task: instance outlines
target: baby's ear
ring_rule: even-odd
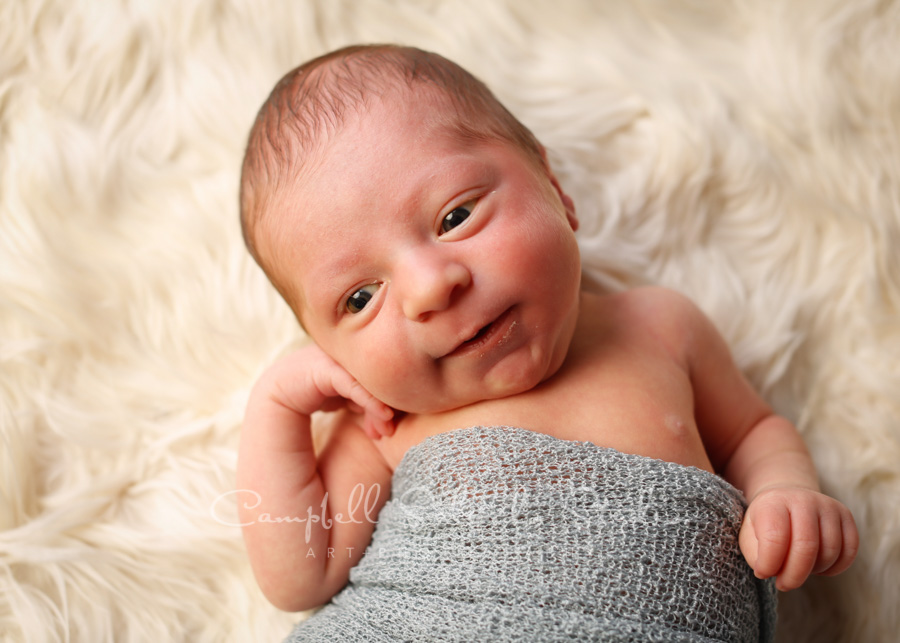
[[[544,170],[550,180],[552,185],[558,194],[565,209],[568,222],[574,231],[577,231],[579,225],[575,210],[574,202],[570,196],[564,192],[550,165],[547,155],[545,147],[539,144],[539,148]]]

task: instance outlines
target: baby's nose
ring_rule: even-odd
[[[469,286],[472,279],[469,270],[458,261],[444,258],[435,253],[417,253],[412,261],[407,261],[403,267],[404,274],[402,281],[402,308],[405,316],[412,321],[426,321],[431,314],[447,309],[464,289]]]

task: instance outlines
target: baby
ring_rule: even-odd
[[[296,628],[292,640],[622,640],[717,638],[752,641],[771,636],[773,590],[763,579],[775,576],[779,590],[798,588],[810,574],[836,575],[851,565],[859,542],[852,515],[841,503],[819,492],[814,464],[795,428],[768,407],[741,375],[713,324],[687,299],[660,287],[596,295],[582,290],[575,207],[550,168],[543,146],[473,76],[438,55],[400,46],[362,46],[339,50],[309,62],[281,79],[266,102],[251,132],[241,178],[241,219],[247,246],[315,343],[280,360],[262,376],[250,395],[240,446],[237,486],[254,494],[240,509],[248,555],[260,587],[273,604],[284,610],[304,610],[333,602]]]

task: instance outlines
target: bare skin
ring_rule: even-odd
[[[759,577],[775,576],[782,591],[799,587],[811,573],[834,575],[848,568],[859,543],[851,514],[842,504],[820,493],[811,459],[791,423],[772,413],[737,370],[725,345],[710,323],[683,297],[661,289],[643,289],[607,296],[584,295],[570,355],[553,378],[518,396],[481,402],[437,415],[406,415],[391,427],[390,412],[314,345],[277,363],[254,390],[242,438],[240,487],[257,489],[265,503],[242,513],[242,523],[256,520],[264,510],[274,516],[307,516],[311,506],[317,514],[327,490],[328,515],[347,514],[355,505],[358,522],[334,523],[330,530],[314,524],[311,541],[305,542],[305,524],[255,524],[244,529],[259,583],[273,604],[285,610],[307,609],[327,602],[346,582],[349,571],[365,550],[374,528],[353,496],[354,488],[383,490],[368,514],[373,517],[387,499],[391,475],[408,449],[428,436],[466,426],[508,424],[570,440],[587,440],[597,445],[720,472],[752,501],[739,538],[743,553]],[[318,454],[313,454],[309,414],[353,399],[355,412],[345,408],[322,422]],[[311,387],[300,373],[316,368],[325,383]],[[323,369],[318,359],[331,363]],[[372,438],[382,432],[390,437]]]
[[[280,360],[255,385],[248,404],[239,453],[238,488],[258,494],[239,508],[248,552],[259,586],[274,605],[289,611],[321,606],[340,590],[371,539],[375,516],[388,497],[391,475],[409,448],[431,435],[475,425],[508,425],[718,472],[743,492],[750,502],[740,536],[741,551],[759,577],[775,576],[782,591],[800,586],[811,573],[834,575],[850,566],[859,540],[851,514],[841,503],[820,493],[814,466],[796,428],[770,410],[737,369],[724,342],[708,319],[684,297],[657,287],[601,296],[581,292],[574,206],[547,165],[504,141],[455,141],[440,123],[441,104],[387,94],[345,123],[299,184],[281,196],[259,251],[277,258],[270,271],[316,343]],[[302,522],[275,521],[279,517],[303,518]],[[316,411],[336,411],[323,417],[311,418]]]

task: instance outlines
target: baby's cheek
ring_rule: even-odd
[[[358,353],[354,358],[357,363],[357,381],[375,397],[387,405],[403,411],[412,411],[409,407],[420,393],[420,388],[417,384],[421,379],[411,363],[401,356],[387,349],[383,351],[366,351]]]

